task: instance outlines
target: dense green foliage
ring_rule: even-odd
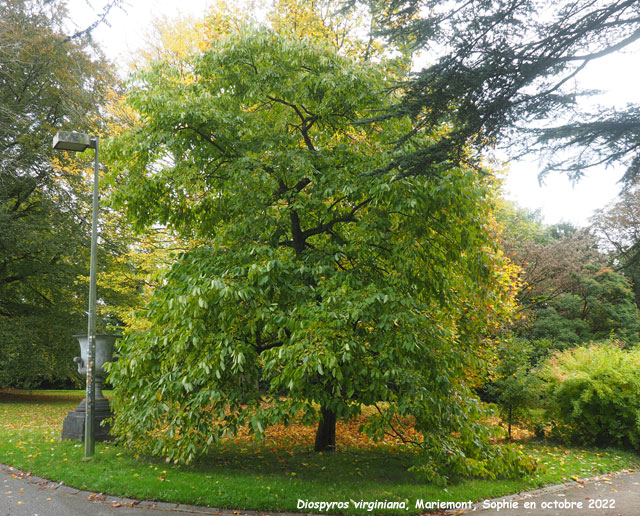
[[[537,220],[534,214],[516,210],[508,206],[499,214],[504,223],[502,244],[506,254],[520,269],[521,286],[518,293],[520,315],[512,329],[521,338],[537,342],[533,356],[536,363],[545,341],[555,350],[580,343],[606,339],[613,335],[630,345],[635,345],[640,337],[640,313],[636,304],[631,283],[623,274],[606,266],[608,257],[599,251],[596,238],[587,230],[579,229],[567,224],[548,226]]]
[[[539,393],[539,381],[534,375],[530,374],[532,347],[528,341],[511,337],[501,341],[497,350],[497,364],[492,382],[486,388],[487,394],[494,399],[498,405],[501,417],[508,427],[508,436],[512,438],[512,428],[513,424],[526,420],[530,409],[537,400]]]
[[[628,447],[636,450],[640,449],[640,353],[637,349],[625,350],[613,344],[595,344],[558,353],[544,364],[539,376],[544,380],[548,414],[554,424],[554,434],[587,445]]]
[[[589,341],[606,339],[612,335],[632,345],[638,344],[640,332],[640,316],[629,281],[623,275],[608,268],[600,268],[596,266],[585,266],[581,272],[573,275],[571,287],[547,303],[536,307],[535,319],[530,330],[533,339],[547,338],[556,342],[576,344]]]
[[[278,0],[268,18],[273,31],[238,29],[242,21],[256,23],[251,14],[229,15],[221,7],[186,35],[178,24],[157,51],[148,53],[129,87],[126,106],[120,105],[109,69],[87,35],[120,0],[108,1],[99,21],[69,37],[62,2],[43,0],[0,1],[0,385],[29,387],[74,378],[75,333],[83,330],[86,287],[89,178],[76,157],[52,154],[51,135],[61,128],[101,134],[100,107],[109,99],[116,107],[107,132],[120,135],[108,146],[114,211],[102,219],[100,297],[103,327],[131,324],[111,377],[117,383],[115,432],[135,450],[189,463],[244,427],[261,437],[268,426],[301,418],[305,424],[317,423],[316,451],[336,448],[336,421],[354,419],[366,404],[379,411],[362,429],[376,440],[389,433],[421,450],[421,460],[413,470],[440,484],[460,475],[515,476],[532,467],[512,449],[492,447],[481,409],[471,390],[487,379],[486,358],[496,358],[489,387],[510,429],[535,397],[536,380],[528,370],[553,350],[614,336],[630,346],[640,338],[640,317],[623,270],[633,279],[639,278],[634,190],[626,192],[623,202],[596,220],[596,228],[615,250],[607,269],[591,235],[566,225],[544,228],[535,220],[506,219],[506,259],[496,247],[495,186],[481,164],[481,152],[512,129],[574,104],[576,96],[565,86],[588,62],[621,49],[639,38],[637,1],[562,0],[540,21],[548,2],[539,0],[452,2],[405,0],[366,3],[366,9],[338,13],[334,1]],[[637,449],[637,411],[628,393],[637,390],[630,376],[636,361],[606,348],[569,351],[548,362],[544,374],[552,401],[550,410],[562,435],[599,445],[608,440]],[[589,116],[571,124],[535,132],[543,146],[587,148],[567,170],[578,178],[586,165],[620,160],[628,165],[628,185],[639,171],[637,108],[630,106],[625,113]],[[412,51],[437,41],[440,54],[410,80],[406,80]],[[504,329],[514,306],[515,266],[521,266],[518,319],[511,338]],[[156,288],[146,309],[134,320],[126,314],[145,286]],[[362,21],[392,37],[397,46],[386,47],[373,36],[362,41]],[[164,238],[133,242],[123,216],[140,231],[158,230]],[[618,362],[618,377],[604,366],[582,371],[587,360]],[[627,410],[617,423],[608,417],[627,402]],[[173,260],[171,270],[157,284],[155,274]],[[399,423],[414,420],[418,438]],[[173,261],[178,245],[185,251]]]
[[[516,421],[526,422],[528,409],[534,405],[538,396],[536,377],[530,372],[556,351],[568,349],[584,343],[614,338],[628,346],[635,346],[639,341],[640,316],[630,283],[626,277],[606,266],[606,256],[598,250],[596,239],[587,230],[580,230],[568,224],[546,225],[539,220],[536,214],[516,209],[507,203],[499,213],[504,229],[501,235],[502,244],[506,254],[519,269],[520,284],[517,297],[519,308],[512,326],[504,331],[497,345],[495,363],[487,382],[479,391],[484,399],[498,404],[502,418],[509,427]],[[543,429],[539,421],[538,434]]]
[[[88,268],[86,209],[85,195],[89,187],[68,156],[60,155],[53,166],[52,135],[59,129],[90,130],[99,103],[112,79],[104,62],[95,56],[94,50],[85,38],[70,39],[63,31],[64,15],[58,4],[35,1],[17,0],[0,3],[0,343],[0,386],[33,386],[43,382],[63,381],[75,374],[72,358],[77,352],[72,333],[83,331],[86,294],[86,283],[82,277]]]
[[[363,429],[374,437],[400,430],[394,423],[397,415],[414,415],[426,458],[422,467],[427,477],[442,480],[458,474],[512,475],[522,466],[516,453],[505,464],[502,449],[489,446],[484,428],[471,417],[480,413],[464,379],[482,364],[478,357],[484,333],[510,306],[510,278],[492,241],[487,222],[493,195],[490,182],[475,170],[433,167],[418,178],[397,180],[383,169],[399,153],[428,143],[439,128],[419,133],[402,147],[390,145],[410,127],[404,119],[375,124],[361,121],[384,103],[385,76],[373,67],[360,65],[299,39],[259,30],[217,40],[210,50],[180,63],[156,62],[135,77],[127,98],[141,122],[108,145],[116,202],[140,228],[163,223],[199,243],[176,262],[144,314],[151,324],[148,333],[130,333],[121,345],[122,358],[113,366],[115,429],[121,440],[141,451],[187,461],[208,450],[215,441],[245,425],[258,435],[269,425],[301,414],[305,423],[319,421],[316,450],[335,447],[335,421],[357,415],[363,403],[378,406],[379,414]]]

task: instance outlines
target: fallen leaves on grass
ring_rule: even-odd
[[[362,413],[348,422],[338,422],[336,426],[336,445],[341,448],[363,448],[367,449],[382,446],[397,445],[402,443],[399,438],[391,436],[385,436],[383,440],[375,442],[359,430],[367,421],[370,416],[374,414],[374,409],[370,407],[363,407]],[[272,452],[299,447],[310,447],[314,444],[316,430],[316,426],[306,426],[297,420],[287,426],[280,424],[271,426],[266,429],[264,435],[265,444]],[[251,448],[251,443],[255,442],[254,437],[250,435],[248,429],[241,429],[234,439],[226,439],[241,446],[245,445],[247,449]],[[413,419],[408,417],[399,421],[407,433],[407,437],[414,440],[420,440],[420,436],[413,428]],[[259,448],[256,453],[260,452]]]

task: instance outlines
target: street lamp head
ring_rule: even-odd
[[[88,148],[95,148],[95,139],[92,139],[88,134],[74,132],[60,131],[54,136],[53,143],[53,148],[57,150],[64,150],[76,152],[81,152]]]

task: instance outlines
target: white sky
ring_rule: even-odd
[[[529,209],[540,209],[546,223],[566,221],[579,225],[587,225],[589,218],[595,210],[615,201],[620,191],[621,185],[617,183],[625,171],[624,167],[610,167],[590,170],[577,184],[572,184],[566,176],[555,174],[545,177],[543,186],[538,184],[538,174],[542,167],[535,158],[512,163],[505,184],[506,197]],[[640,45],[636,45],[625,52],[610,56],[593,63],[583,72],[578,84],[585,88],[603,91],[600,95],[593,97],[590,102],[604,106],[624,107],[627,103],[640,103]]]
[[[540,209],[546,223],[566,221],[585,226],[594,211],[615,200],[620,188],[617,182],[625,171],[621,168],[611,168],[604,170],[593,170],[576,184],[572,184],[566,177],[558,174],[547,176],[541,186],[538,181],[538,174],[542,167],[533,159],[511,163],[505,182],[505,193],[506,197],[529,209]],[[179,15],[200,15],[216,0],[125,0],[123,7],[112,12],[108,18],[110,26],[103,25],[94,31],[93,36],[101,45],[106,55],[124,69],[130,57],[141,45],[153,19],[162,16],[169,18]],[[579,84],[590,89],[602,90],[603,94],[595,100],[602,105],[617,105],[622,106],[628,102],[640,102],[640,45],[636,45],[635,49],[624,54],[606,57],[604,61],[592,63],[583,73]],[[90,5],[94,4],[99,11],[103,2],[99,0],[69,0],[68,5],[73,19],[78,20],[79,28],[84,28],[89,20],[94,19]]]
[[[198,16],[205,12],[215,0],[124,0],[121,8],[116,8],[111,11],[107,19],[109,26],[103,24],[93,31],[92,35],[100,44],[106,55],[117,63],[125,66],[134,52],[143,44],[145,35],[150,31],[152,21],[156,18],[166,17],[170,19],[182,15],[191,15]],[[105,0],[67,0],[68,9],[72,19],[81,29],[96,18],[95,10],[101,12]]]

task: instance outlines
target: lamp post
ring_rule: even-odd
[[[89,305],[88,320],[88,348],[86,382],[85,450],[85,458],[93,457],[95,452],[95,380],[96,332],[96,287],[97,257],[97,236],[99,169],[99,137],[75,132],[59,131],[53,139],[53,148],[57,150],[65,150],[75,152],[80,152],[90,148],[95,149],[93,192],[92,222],[91,245]]]

